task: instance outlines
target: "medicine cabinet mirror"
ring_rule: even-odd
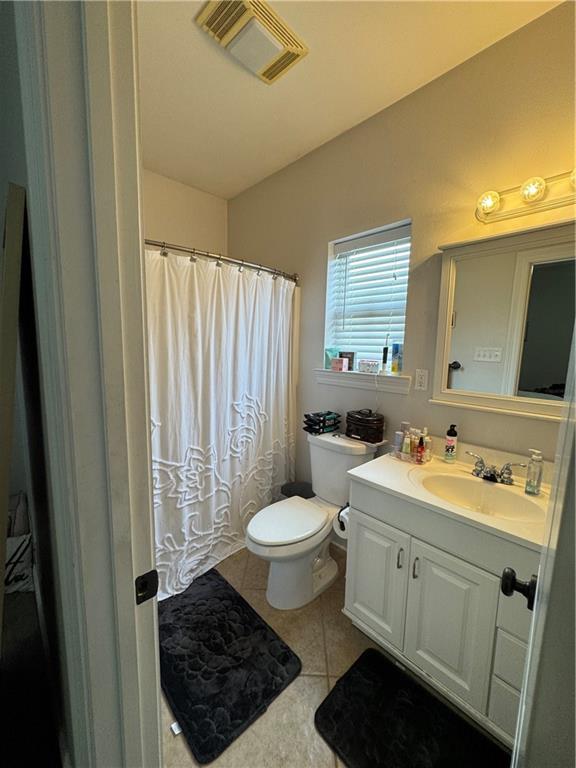
[[[574,222],[472,242],[443,246],[442,276],[433,402],[484,410],[493,410],[551,419],[561,419],[564,390],[573,340],[575,312]]]

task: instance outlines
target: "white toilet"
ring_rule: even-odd
[[[337,575],[337,565],[329,553],[329,541],[333,519],[341,507],[349,501],[349,481],[347,471],[373,458],[378,447],[336,434],[308,435],[311,456],[312,484],[316,496],[308,500],[295,496],[267,506],[254,516],[247,527],[246,542],[248,550],[270,562],[270,567],[266,597],[271,606],[281,609],[294,609],[307,604],[334,582]]]

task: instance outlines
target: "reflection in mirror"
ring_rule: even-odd
[[[573,260],[533,264],[526,316],[517,395],[526,397],[563,398],[570,353],[575,313],[575,265]]]
[[[449,358],[447,368],[447,387],[454,390],[560,401],[563,397],[575,318],[575,272],[571,246],[560,245],[540,249],[484,254],[468,254],[455,258],[455,280]]]

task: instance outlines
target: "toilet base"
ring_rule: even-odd
[[[313,600],[334,582],[338,573],[338,565],[329,553],[329,543],[325,542],[322,546],[303,556],[289,560],[274,561],[270,562],[270,569],[266,594],[267,600],[272,607],[283,610],[288,610],[302,607]]]

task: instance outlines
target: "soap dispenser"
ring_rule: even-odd
[[[456,425],[452,423],[447,431],[445,440],[444,461],[452,464],[456,459],[457,439],[458,434],[456,430]]]
[[[541,451],[534,449],[529,449],[529,453],[531,454],[527,469],[525,489],[526,494],[535,496],[540,494],[543,470],[543,460]]]

